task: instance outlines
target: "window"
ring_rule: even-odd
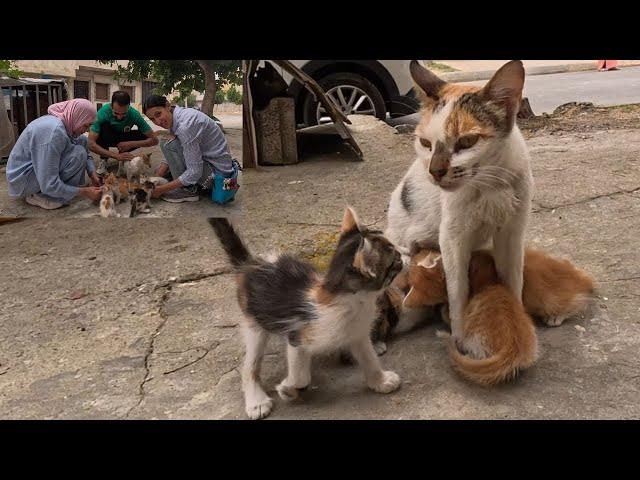
[[[89,81],[74,80],[74,98],[82,98],[89,99]]]
[[[119,89],[128,93],[129,94],[131,103],[135,103],[135,87],[131,86],[125,86],[121,85],[120,84]]]
[[[95,100],[98,101],[98,100],[107,101],[109,100],[109,84],[97,83],[95,83]]]

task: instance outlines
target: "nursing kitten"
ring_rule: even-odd
[[[137,181],[140,181],[141,176],[146,175],[150,172],[151,167],[150,158],[152,153],[148,153],[140,156],[135,157],[131,160],[126,162],[126,175],[127,181],[131,182],[133,178]]]
[[[311,360],[313,355],[347,348],[363,369],[367,387],[381,393],[389,393],[400,387],[400,379],[396,373],[383,370],[372,344],[370,336],[376,309],[376,299],[402,268],[401,256],[392,245],[379,231],[369,230],[359,224],[352,209],[346,208],[338,244],[326,275],[322,277],[310,264],[303,262],[288,254],[283,254],[270,261],[257,258],[251,255],[227,219],[213,218],[209,220],[236,270],[237,290],[239,304],[245,315],[241,325],[244,336],[246,352],[242,377],[246,414],[253,419],[265,418],[271,411],[274,403],[260,385],[259,375],[261,362],[269,334],[276,334],[287,339],[288,375],[277,387],[278,395],[286,401],[298,397],[298,390],[307,387],[311,380]]]
[[[585,272],[566,260],[556,259],[539,250],[528,247],[525,251],[523,275],[524,280],[523,291],[523,304],[527,313],[550,326],[559,326],[566,319],[584,312],[593,297],[595,287],[594,280]],[[445,276],[439,252],[432,250],[424,250],[415,256],[409,269],[409,277],[408,282],[410,289],[403,302],[404,308],[418,308],[446,303],[447,299]],[[493,279],[497,274],[491,253],[484,251],[473,252],[472,261],[476,262],[470,270],[470,282],[478,282],[482,278]]]
[[[525,311],[522,304],[505,285],[500,284],[493,260],[488,252],[475,252],[470,262],[469,280],[470,284],[470,299],[463,313],[463,324],[462,335],[449,341],[449,352],[456,371],[469,380],[484,385],[493,385],[516,377],[519,371],[532,365],[536,361],[538,348],[536,332],[531,318]],[[437,305],[446,302],[446,285],[443,268],[439,256],[435,251],[422,252],[422,256],[412,268],[409,274],[411,289],[404,302],[407,307],[416,307],[424,305]]]
[[[519,300],[522,296],[522,275],[525,231],[529,216],[533,183],[527,147],[515,121],[521,99],[524,82],[524,70],[521,61],[512,61],[501,67],[484,87],[448,84],[413,60],[410,70],[423,104],[422,117],[416,129],[415,147],[417,158],[392,194],[389,206],[387,236],[405,255],[427,247],[440,249],[445,270],[454,338],[462,335],[462,314],[469,296],[468,272],[471,252],[492,245],[499,277]]]
[[[151,201],[151,197],[154,187],[154,183],[143,178],[140,184],[135,188],[134,188],[130,194],[130,212],[129,217],[132,218],[138,213],[150,213]]]

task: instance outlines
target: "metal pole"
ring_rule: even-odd
[[[36,118],[39,118],[40,114],[40,104],[39,89],[39,85],[36,84]]]
[[[10,90],[10,113],[12,128],[13,130],[14,118],[14,114],[13,97],[13,93],[14,89],[12,87]]]
[[[28,123],[27,110],[26,91],[26,86],[24,85],[22,86],[23,94],[23,104],[24,110],[23,112],[24,122],[25,129]]]

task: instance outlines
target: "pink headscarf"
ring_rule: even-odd
[[[69,135],[75,137],[80,136],[83,125],[94,122],[97,116],[96,108],[93,103],[85,99],[72,99],[74,100],[65,101],[51,105],[48,109],[48,113],[62,120]]]

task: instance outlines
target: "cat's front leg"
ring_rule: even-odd
[[[400,377],[394,371],[383,371],[381,363],[375,351],[370,337],[367,336],[354,342],[351,346],[351,353],[363,370],[367,386],[373,390],[380,393],[389,393],[398,389],[401,383]]]
[[[298,396],[298,391],[305,388],[310,384],[311,378],[311,362],[312,354],[304,347],[294,347],[287,343],[287,353],[288,371],[287,376],[276,388],[279,395],[283,400],[288,401],[295,400]]]
[[[463,313],[468,301],[469,293],[469,280],[468,276],[471,253],[471,244],[469,236],[462,233],[455,233],[443,226],[440,233],[440,245],[443,265],[445,273],[447,292],[449,307],[449,313],[452,336],[456,338],[462,337],[463,327]]]
[[[514,294],[522,302],[523,276],[524,252],[524,239],[526,223],[526,219],[518,218],[514,218],[512,221],[503,226],[494,234],[494,258],[497,272],[500,279]]]
[[[260,369],[268,338],[268,333],[260,328],[251,326],[244,326],[243,331],[246,351],[244,363],[242,371],[242,389],[244,394],[245,404],[245,410],[250,419],[258,419],[266,417],[271,411],[273,407],[273,401],[266,393],[260,384]]]

